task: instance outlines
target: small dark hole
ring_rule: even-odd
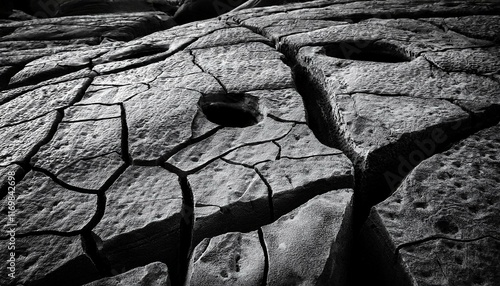
[[[452,234],[457,233],[459,229],[458,228],[456,225],[446,218],[441,218],[434,224],[435,228],[439,230],[442,233],[448,234]]]
[[[211,94],[202,96],[199,101],[199,106],[208,120],[216,124],[226,127],[246,127],[254,125],[258,123],[262,120],[263,116],[260,111],[259,98],[245,93],[229,93],[227,94]]]
[[[345,42],[335,43],[325,46],[325,53],[327,56],[344,59],[361,61],[384,62],[393,63],[410,61],[410,58],[399,49],[394,46],[371,41],[351,41],[349,42]]]

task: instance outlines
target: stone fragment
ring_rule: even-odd
[[[174,214],[180,212],[182,197],[180,187],[177,181],[177,176],[159,167],[146,167],[130,166],[113,184],[105,193],[107,198],[106,213],[94,230],[97,235],[105,241],[121,234],[139,230],[152,222],[164,220],[170,217]]]
[[[103,240],[103,252],[112,268],[119,273],[157,261],[164,261],[169,267],[170,271],[174,271],[178,265],[177,261],[180,237],[179,228],[182,217],[182,195],[177,176],[159,167],[146,167],[130,166],[118,178],[105,193],[107,200],[106,209],[104,215],[93,231]]]
[[[451,50],[440,52],[428,52],[424,54],[424,57],[437,67],[446,72],[464,72],[487,76],[492,74],[496,74],[500,73],[500,48],[497,46],[493,47],[477,49],[469,49]]]
[[[261,285],[264,281],[264,253],[262,249],[257,231],[246,233],[240,233],[236,232],[228,233],[216,237],[204,239],[195,249],[192,260],[192,276],[190,279],[190,285],[248,285],[246,286]]]
[[[281,54],[271,47],[265,44],[258,42],[250,42],[250,43],[227,46],[216,47],[191,51],[194,56],[194,61],[206,72],[218,79],[227,92],[233,92],[235,93],[261,89],[281,89],[293,87],[293,83],[290,70],[281,60]]]
[[[494,121],[498,97],[498,82],[490,78],[464,72],[447,72],[435,67],[423,56],[409,57],[420,50],[431,51],[443,44],[441,48],[452,46],[459,48],[468,47],[477,40],[464,37],[457,37],[437,31],[433,31],[433,27],[417,27],[416,23],[409,20],[384,22],[380,20],[371,22],[345,26],[335,26],[307,33],[307,37],[288,36],[285,40],[292,54],[295,48],[299,49],[295,57],[299,65],[299,77],[308,78],[301,83],[303,91],[312,86],[317,90],[317,94],[305,102],[311,111],[309,121],[322,140],[339,147],[346,151],[362,173],[360,188],[367,205],[381,200],[391,192],[408,172],[422,160],[431,155],[447,141],[479,126],[471,124],[471,116],[460,107],[464,105],[467,110],[475,110],[477,116],[484,116],[480,122]],[[325,124],[333,128],[328,131],[319,133]],[[307,44],[322,45],[323,47],[301,47]],[[384,40],[388,34],[392,34],[390,42]],[[392,177],[383,176],[388,171],[392,172]],[[377,193],[368,189],[380,189]],[[402,28],[409,24],[408,31]],[[454,41],[446,41],[451,36]],[[433,33],[423,33],[428,30]]]
[[[0,128],[0,166],[7,166],[14,162],[21,162],[30,158],[33,154],[47,139],[53,131],[55,124],[61,117],[58,113],[54,111],[42,117],[12,126]]]
[[[240,27],[236,27],[232,28],[228,28],[214,31],[214,32],[202,37],[186,48],[189,49],[204,49],[212,47],[221,46],[225,46],[239,44],[243,43],[260,42],[265,43],[271,46],[271,42],[266,38],[258,34],[257,34],[246,28]]]
[[[193,175],[189,176],[191,186],[195,200],[195,224],[194,229],[195,243],[206,237],[211,237],[231,231],[248,231],[271,221],[271,207],[269,204],[269,199],[268,190],[265,184],[254,169],[242,166],[231,164],[222,160],[217,160]]]
[[[281,217],[272,224],[262,227],[263,235],[269,258],[269,271],[267,279],[267,285],[346,285],[346,266],[349,262],[350,241],[352,236],[351,229],[352,196],[353,192],[349,189],[337,190],[315,197],[293,211]]]
[[[104,278],[84,285],[87,286],[127,286],[131,285],[154,286],[170,286],[171,284],[170,278],[169,278],[167,266],[161,262],[155,262],[145,266],[136,268],[119,275],[107,278]]]
[[[17,237],[15,241],[15,279],[9,278],[7,268],[9,264],[6,260],[10,257],[10,253],[7,240],[0,240],[0,257],[2,257],[2,274],[6,274],[0,277],[0,284],[8,286],[21,285],[81,285],[100,278],[98,272],[91,260],[83,253],[81,242],[78,236],[68,237],[63,237],[51,235],[37,235],[23,238]]]
[[[498,32],[500,29],[500,23],[499,25],[500,16],[496,15],[469,15],[469,16],[445,18],[435,18],[425,19],[441,27],[445,30],[451,30],[460,33],[469,37],[481,38],[496,42],[497,44],[500,40],[500,36]]]
[[[345,267],[349,262],[348,252],[350,248],[351,232],[350,225],[352,206],[352,189],[343,189],[329,192],[313,198],[301,206],[280,218],[271,224],[263,226],[259,231],[244,233],[234,232],[203,240],[195,249],[193,255],[191,285],[259,285],[265,283],[269,285],[320,285],[325,284],[345,285],[346,281],[345,272]]]
[[[469,284],[494,285],[498,279],[499,252],[499,219],[500,213],[498,151],[500,146],[499,125],[479,132],[456,144],[451,148],[424,161],[413,170],[394,194],[386,200],[373,208],[363,230],[366,245],[378,259],[385,257],[390,259],[382,264],[374,264],[382,267],[383,275],[389,285],[403,285],[401,281],[406,281],[407,285],[414,285],[412,281],[424,285],[432,284],[453,285],[462,283]]]
[[[183,170],[196,170],[214,160],[246,146],[269,142],[284,137],[291,129],[294,123],[281,123],[267,117],[259,124],[245,128],[231,127],[227,127],[217,131],[215,134],[199,142],[181,150],[171,157],[167,162],[170,163]],[[259,152],[258,149],[253,152]]]
[[[200,94],[186,89],[171,90],[164,92],[158,89],[152,89],[148,91],[140,94],[125,102],[125,111],[127,115],[127,119],[129,132],[130,153],[134,161],[154,161],[159,159],[165,154],[170,152],[179,145],[192,137],[192,123],[198,111],[197,103],[199,99]]]
[[[162,25],[167,19],[162,19],[165,14],[156,12],[150,13],[146,12],[144,13],[133,13],[110,15],[90,15],[71,17],[40,19],[35,19],[28,21],[22,21],[4,24],[0,25],[1,28],[14,29],[11,33],[2,37],[2,40],[8,40],[12,41],[21,40],[59,40],[85,38],[94,36],[101,37],[106,37],[118,40],[131,40],[142,35],[148,34],[163,28]],[[40,29],[32,29],[33,25],[38,25]]]
[[[84,51],[81,50],[68,52],[63,52],[39,58],[29,63],[20,71],[15,74],[10,80],[9,85],[12,86],[17,86],[33,82],[38,82],[44,79],[66,74],[90,66],[93,59],[101,54],[105,53],[108,49],[102,48],[100,49],[95,49]]]
[[[310,157],[298,159],[283,158],[275,161],[261,163],[256,166],[257,169],[269,185],[272,192],[273,214],[275,218],[280,216],[303,203],[313,196],[327,192],[333,189],[346,188],[352,187],[353,183],[353,171],[352,164],[344,154],[340,153],[336,155]]]
[[[43,146],[30,162],[33,166],[50,172],[66,183],[78,187],[99,189],[122,164],[122,124],[120,118],[99,119],[100,113],[96,106],[81,106],[74,109],[81,109],[84,114],[82,119],[77,113],[69,117],[67,122],[61,122],[57,131],[50,142]],[[114,115],[118,115],[119,106],[115,106]],[[108,113],[110,109],[105,107],[104,112]]]
[[[59,108],[62,108],[70,105],[77,100],[85,86],[89,81],[89,79],[81,79],[52,85],[47,85],[24,93],[13,98],[0,106],[0,111],[3,115],[0,121],[0,126],[7,126],[17,124],[38,118]]]
[[[8,216],[4,216],[0,217],[0,221],[3,233],[9,229],[9,223],[13,222],[17,223],[16,232],[17,235],[43,231],[53,231],[66,233],[70,233],[78,231],[84,227],[94,214],[96,210],[96,195],[89,193],[85,193],[67,189],[57,184],[48,177],[41,173],[32,171],[28,173],[22,181],[16,184],[14,212],[9,212],[10,205],[8,197],[3,198],[0,203],[1,213],[13,213],[14,217]]]
[[[167,160],[168,162],[183,170],[193,170],[202,166],[212,160],[231,154],[227,159],[244,156],[248,158],[255,156],[262,152],[257,147],[250,151],[253,155],[245,154],[245,151],[240,152],[235,150],[252,146],[258,144],[269,142],[283,138],[292,128],[294,124],[291,122],[298,122],[305,121],[304,116],[304,111],[300,96],[294,89],[285,89],[281,90],[270,90],[252,91],[243,94],[243,97],[257,99],[255,107],[248,103],[241,107],[241,112],[246,108],[250,108],[254,110],[253,116],[257,124],[242,128],[234,127],[225,127],[219,130],[214,134],[204,139],[181,150]],[[209,121],[206,115],[200,114],[197,126],[211,126]],[[228,116],[221,117],[221,124],[231,125],[239,114],[238,112],[234,117]],[[264,156],[262,160],[273,159],[278,153],[269,155],[272,157]],[[252,159],[255,164],[261,159]],[[208,113],[202,109],[202,112]],[[220,102],[224,103],[224,99]],[[238,163],[243,163],[244,160]]]

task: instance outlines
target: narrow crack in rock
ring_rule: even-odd
[[[461,243],[465,243],[472,242],[488,238],[495,240],[500,242],[500,238],[495,237],[491,235],[485,235],[473,238],[461,238],[459,239],[442,235],[433,235],[428,237],[427,237],[417,240],[405,243],[403,243],[397,246],[395,250],[395,256],[398,256],[401,249],[417,245],[436,240],[447,240]],[[397,261],[396,259],[393,261]]]
[[[263,228],[258,228],[258,235],[259,239],[264,255],[265,260],[264,261],[264,270],[262,282],[261,286],[267,286],[267,282],[268,280],[270,263],[269,260],[269,253],[267,247],[262,229]]]
[[[129,151],[129,134],[127,121],[126,112],[123,102],[120,105],[122,131],[121,134],[121,145],[122,159],[125,163],[125,164],[129,165],[132,163],[132,159],[131,155]]]
[[[273,221],[276,219],[275,216],[274,206],[273,195],[273,190],[270,184],[261,172],[254,166],[253,168],[256,173],[264,183],[266,185],[268,194],[268,202],[270,214],[271,221]]]
[[[194,64],[199,68],[205,73],[211,76],[215,79],[226,94],[228,93],[227,89],[220,79],[211,73],[206,71],[197,61],[195,55],[193,54],[193,50],[188,50],[190,55],[191,55],[193,64]]]
[[[182,205],[180,227],[180,239],[179,262],[178,285],[184,285],[185,282],[188,276],[189,265],[193,249],[193,237],[195,218],[195,214],[194,210],[195,208],[193,191],[188,180],[187,176],[179,176],[179,181],[181,188],[183,198],[182,201]]]

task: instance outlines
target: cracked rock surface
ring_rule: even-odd
[[[386,200],[373,208],[363,230],[373,249],[377,249],[393,261],[386,264],[401,272],[391,277],[403,277],[408,280],[424,285],[436,284],[441,285],[496,285],[499,281],[499,263],[484,263],[488,261],[497,261],[500,250],[499,216],[500,212],[497,203],[499,199],[499,169],[498,160],[500,139],[499,134],[500,126],[496,125],[459,142],[443,154],[437,154],[423,162],[410,173],[395,193]],[[393,285],[400,285],[394,278],[386,276],[387,281]]]
[[[500,53],[499,44],[500,4],[496,1],[455,0],[381,1],[317,0],[236,10],[215,18],[178,25],[169,15],[152,9],[146,2],[125,9],[107,0],[103,14],[80,16],[100,5],[95,1],[75,12],[66,4],[60,17],[40,19],[14,12],[0,23],[0,285],[364,285],[382,282],[388,285],[499,285],[499,213]],[[155,1],[171,9],[179,3]],[[182,19],[194,17],[187,9]]]

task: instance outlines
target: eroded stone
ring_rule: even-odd
[[[257,231],[246,233],[229,233],[208,239],[205,239],[195,248],[193,256],[192,276],[190,279],[190,285],[261,285],[264,279],[264,253],[261,247]]]
[[[453,284],[463,282],[473,283],[479,273],[485,273],[481,277],[483,285],[493,284],[496,278],[489,273],[494,273],[498,259],[489,256],[498,251],[499,226],[498,221],[499,213],[498,182],[498,163],[499,127],[495,126],[477,133],[455,145],[444,153],[435,155],[421,163],[413,170],[394,194],[382,203],[373,208],[369,218],[363,230],[371,245],[380,244],[380,255],[392,256],[400,273],[393,277],[402,277],[407,276],[424,284],[437,283]],[[386,272],[384,277],[391,283],[401,283],[391,279],[393,275]],[[447,253],[453,254],[457,259],[445,258]],[[394,252],[402,246],[397,257]],[[463,255],[470,255],[470,259],[463,259]],[[471,254],[472,249],[478,249],[475,253]],[[389,266],[384,270],[392,271]]]
[[[119,275],[107,278],[104,278],[84,285],[87,286],[121,286],[134,285],[163,286],[170,286],[171,284],[170,278],[169,278],[167,266],[163,263],[159,262],[155,262],[145,266],[136,268]]]

